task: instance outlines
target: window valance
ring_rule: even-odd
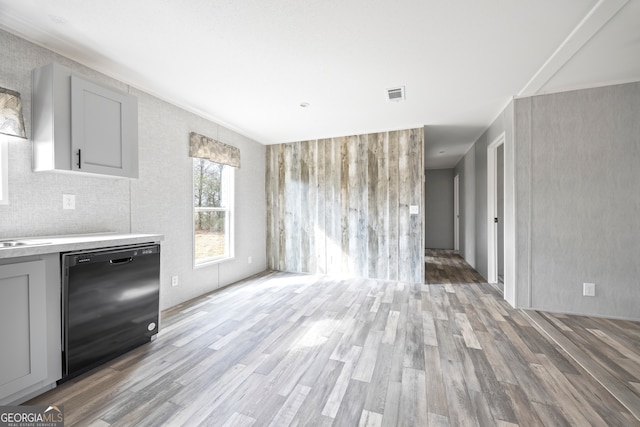
[[[228,165],[234,167],[240,167],[240,150],[236,147],[231,146],[221,142],[194,132],[190,132],[189,137],[189,153],[190,157],[205,158],[217,163]]]

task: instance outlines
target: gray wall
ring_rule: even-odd
[[[425,248],[434,249],[453,249],[454,243],[454,218],[453,187],[454,169],[440,169],[438,170],[425,170]]]
[[[417,129],[272,145],[267,148],[268,259],[270,267],[279,270],[417,282],[424,282],[423,197],[423,128]],[[420,213],[411,216],[409,212],[409,205],[417,205]]]
[[[621,85],[532,97],[516,100],[517,170],[518,266],[518,305],[544,310],[640,320],[640,191],[640,82]],[[582,282],[596,283],[596,297],[582,297]]]
[[[162,233],[166,237],[162,244],[161,293],[161,307],[166,308],[266,269],[265,147],[243,136],[108,77],[43,48],[0,30],[0,86],[21,92],[27,133],[31,135],[31,69],[53,62],[58,62],[91,79],[136,95],[139,103],[139,179],[120,179],[82,176],[62,173],[35,173],[31,171],[31,142],[13,138],[9,139],[9,205],[0,205],[0,238],[28,236],[106,232]],[[235,259],[211,266],[194,269],[192,265],[192,162],[188,155],[188,134],[192,130],[241,148],[243,166],[236,171]],[[75,194],[76,210],[62,210],[62,193]],[[179,275],[180,286],[171,287],[170,278]],[[253,263],[248,265],[248,256],[252,257]]]

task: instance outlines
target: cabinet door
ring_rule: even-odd
[[[138,172],[137,133],[137,99],[133,96],[92,83],[76,76],[71,76],[71,120],[72,170],[84,172],[130,177],[137,177]]]
[[[0,343],[0,361],[0,399],[20,391],[45,379],[47,374],[47,326],[46,315],[45,260],[39,260],[5,265],[0,265]]]

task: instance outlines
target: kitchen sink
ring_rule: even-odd
[[[0,248],[11,248],[24,246],[28,246],[39,245],[47,244],[50,242],[36,241],[37,240],[31,241],[20,241],[10,240],[6,240],[4,241],[0,241]]]

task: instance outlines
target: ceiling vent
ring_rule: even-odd
[[[386,97],[388,101],[393,102],[397,102],[405,100],[405,88],[404,86],[400,86],[398,87],[390,88],[386,89]]]

